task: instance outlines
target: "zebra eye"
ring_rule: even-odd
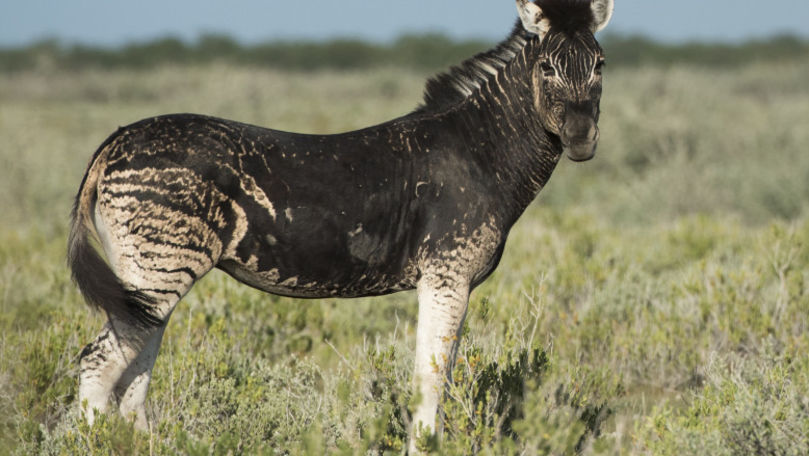
[[[543,61],[540,65],[542,71],[544,76],[550,78],[555,76],[556,75],[556,71],[552,65],[548,62],[547,61]]]
[[[596,74],[601,74],[603,68],[606,64],[605,60],[602,58],[597,61],[597,62],[594,70]]]

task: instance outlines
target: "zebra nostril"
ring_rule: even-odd
[[[569,143],[570,138],[573,137],[573,128],[571,122],[566,122],[563,127],[562,132],[562,138],[565,143]]]
[[[588,140],[591,142],[596,142],[599,140],[600,134],[599,130],[595,123],[592,123],[588,134]]]
[[[568,144],[572,142],[578,136],[577,133],[576,122],[572,122],[568,121],[570,122],[566,122],[563,128],[562,135],[563,142]]]

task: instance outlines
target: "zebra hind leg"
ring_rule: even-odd
[[[150,336],[141,352],[123,373],[116,385],[112,396],[118,403],[120,413],[126,417],[133,417],[136,428],[143,430],[148,430],[148,421],[146,415],[145,402],[151,378],[152,370],[157,356],[164,332],[165,326],[160,326]]]
[[[223,245],[215,228],[223,224],[222,220],[209,221],[206,215],[226,213],[229,202],[193,178],[193,173],[161,172],[149,168],[142,173],[131,171],[135,177],[113,173],[96,185],[98,198],[94,210],[89,207],[90,196],[80,200],[74,215],[69,245],[69,262],[77,283],[90,304],[106,311],[110,319],[96,339],[83,350],[80,365],[79,403],[85,405],[84,414],[92,423],[95,410],[105,412],[113,398],[122,414],[134,418],[138,427],[146,428],[148,424],[144,405],[153,367],[161,342],[165,326],[176,305],[198,279],[211,270],[222,254]],[[107,261],[102,261],[89,241],[89,228],[92,223]],[[211,202],[217,206],[199,206],[204,202]]]
[[[178,290],[174,290],[170,293],[147,292],[154,300],[154,307],[151,312],[162,317],[163,323],[157,326],[151,326],[112,316],[94,341],[85,347],[81,355],[80,367],[79,402],[89,423],[93,423],[96,412],[107,413],[111,400],[118,404],[120,413],[128,419],[133,419],[136,427],[142,430],[148,429],[145,401],[154,365],[169,316],[179,300],[190,289],[191,283],[186,283]],[[165,291],[165,281],[160,284]]]
[[[117,386],[125,377],[125,373],[137,370],[138,361],[147,350],[144,341],[152,340],[161,329],[154,329],[150,331],[111,317],[96,339],[85,347],[81,354],[79,381],[79,401],[88,422],[92,424],[97,413],[106,413]],[[135,412],[135,423],[140,427],[146,427],[146,419],[143,407],[133,407],[129,410]]]

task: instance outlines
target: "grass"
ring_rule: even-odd
[[[423,441],[423,448],[446,454],[806,454],[809,450],[809,185],[809,92],[805,87],[806,62],[767,65],[752,63],[729,71],[693,67],[620,69],[607,71],[599,155],[585,165],[563,162],[549,185],[513,231],[500,269],[473,294],[453,384],[444,405],[446,426],[443,442]],[[149,72],[87,71],[58,74],[31,72],[0,76],[0,412],[0,453],[21,454],[324,454],[401,453],[413,401],[409,389],[416,319],[415,296],[409,292],[378,299],[305,301],[264,295],[215,272],[204,278],[183,301],[170,322],[156,367],[148,404],[155,425],[149,433],[135,432],[127,422],[111,415],[89,427],[79,419],[75,402],[78,353],[102,326],[102,318],[86,309],[63,264],[69,208],[88,159],[99,143],[118,126],[162,112],[200,112],[294,131],[333,132],[361,127],[402,114],[417,105],[425,75],[391,68],[370,72],[291,73],[206,64],[198,67],[161,67]]]

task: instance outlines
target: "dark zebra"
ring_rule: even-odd
[[[81,355],[79,397],[89,422],[114,399],[125,416],[134,412],[137,426],[147,427],[144,402],[163,331],[176,304],[202,276],[216,266],[245,284],[279,295],[310,298],[374,296],[417,288],[419,305],[414,385],[421,398],[412,421],[428,430],[440,429],[436,416],[442,386],[454,361],[458,334],[466,313],[470,291],[484,280],[498,264],[510,229],[548,180],[563,152],[576,162],[593,158],[597,141],[603,53],[593,35],[610,21],[613,0],[516,0],[520,19],[508,38],[488,52],[482,53],[428,82],[423,104],[410,114],[373,127],[336,135],[307,135],[284,132],[191,113],[154,117],[119,129],[103,143],[92,158],[76,198],[67,256],[74,278],[89,304],[108,313],[108,323]],[[96,233],[109,265],[90,244],[91,233]]]

